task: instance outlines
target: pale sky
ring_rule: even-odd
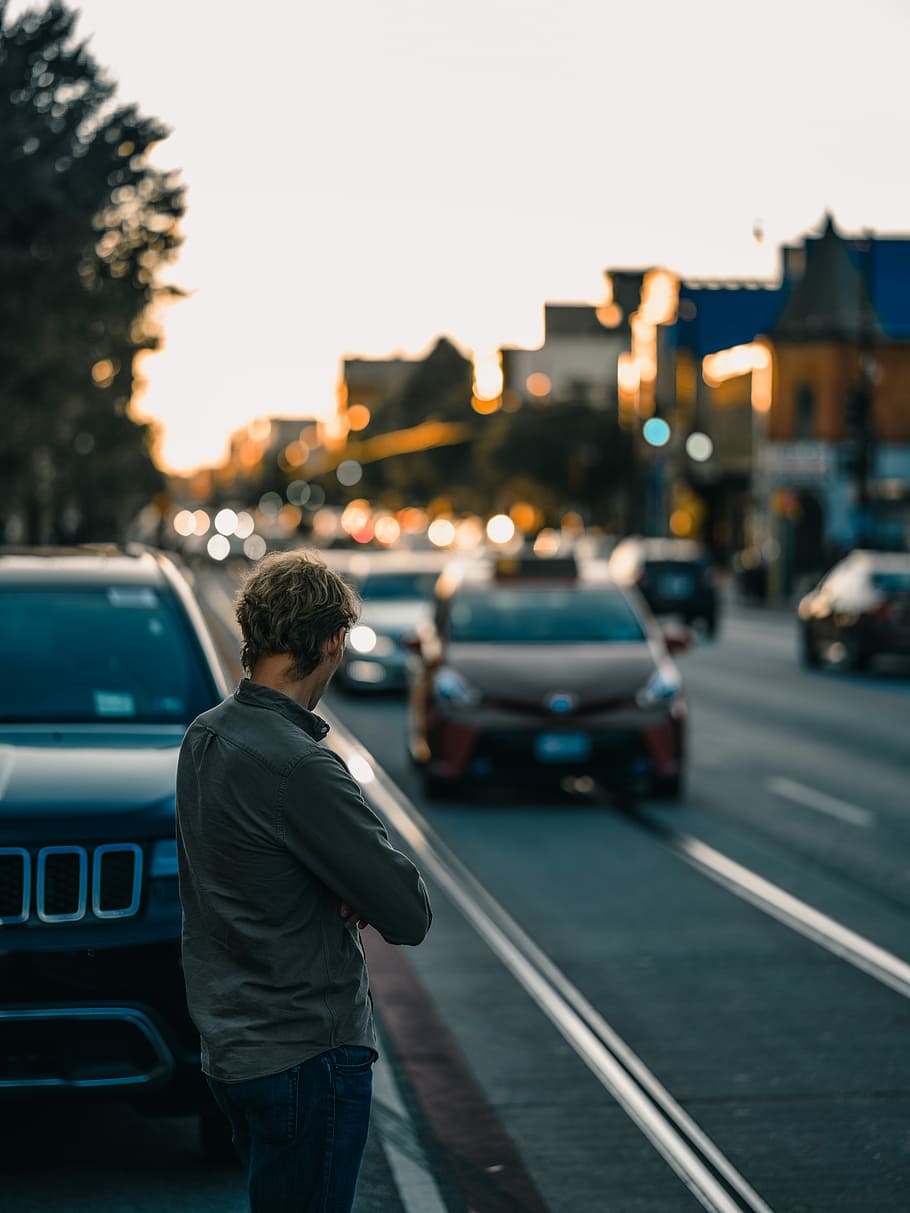
[[[140,408],[164,423],[163,460],[176,471],[222,459],[228,434],[257,415],[329,414],[343,355],[420,354],[443,332],[467,351],[540,342],[544,300],[600,302],[606,266],[662,265],[688,276],[775,276],[777,246],[815,228],[828,208],[844,230],[910,230],[910,112],[906,92],[910,7],[902,0],[768,0],[752,6],[723,0],[459,0],[458,4],[427,0],[267,0],[233,6],[209,0],[81,0],[78,31],[119,85],[117,98],[161,119],[174,130],[154,157],[160,166],[180,168],[189,193],[184,246],[169,277],[192,294],[164,314],[165,349],[143,365],[149,383]],[[751,236],[756,219],[765,229],[761,246]],[[33,5],[13,3],[11,17]]]

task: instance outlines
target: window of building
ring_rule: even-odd
[[[816,437],[816,404],[813,384],[804,382],[797,387],[795,402],[795,439],[812,439]]]

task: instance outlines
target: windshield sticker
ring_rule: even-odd
[[[96,716],[113,717],[129,717],[137,715],[134,696],[125,692],[95,691],[93,695]]]
[[[112,606],[127,608],[131,607],[150,608],[156,608],[159,604],[157,593],[149,587],[110,587],[107,591],[107,597]]]
[[[150,633],[155,636],[161,636],[164,632],[164,627],[160,619],[156,617],[153,617],[148,620],[148,629]]]

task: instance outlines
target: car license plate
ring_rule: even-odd
[[[666,576],[660,579],[659,586],[661,596],[669,598],[684,598],[692,592],[692,582],[690,578],[685,576]]]
[[[591,747],[590,738],[587,734],[565,733],[546,733],[536,736],[534,746],[535,759],[540,762],[559,762],[584,760],[589,756]]]

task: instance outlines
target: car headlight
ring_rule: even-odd
[[[369,626],[361,624],[356,626],[351,630],[348,640],[350,647],[359,654],[369,654],[376,648],[377,640],[376,632]]]
[[[636,696],[636,702],[641,707],[647,707],[670,700],[681,690],[681,678],[675,667],[670,665],[661,665],[656,669],[647,682],[638,692]]]
[[[156,840],[152,846],[149,867],[149,878],[178,877],[177,843],[175,838],[168,838]]]
[[[481,693],[474,688],[459,674],[451,668],[444,667],[436,672],[433,677],[433,692],[438,701],[452,707],[469,707],[478,705],[482,699]]]

